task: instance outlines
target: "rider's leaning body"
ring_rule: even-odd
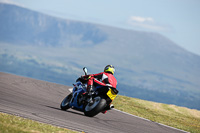
[[[83,77],[88,79],[87,86],[87,91],[88,93],[94,90],[92,90],[93,88],[93,84],[96,88],[96,86],[107,86],[111,87],[116,88],[117,84],[117,80],[116,79],[113,75],[115,71],[115,70],[114,66],[110,65],[108,65],[104,68],[104,72],[103,72],[96,74],[92,74],[84,76]],[[105,114],[107,111],[108,110],[112,108],[114,108],[113,104],[109,103],[111,104],[107,106],[104,111],[101,112]]]
[[[92,90],[93,85],[96,86],[109,86],[115,88],[116,88],[117,84],[117,80],[116,79],[113,75],[115,71],[115,70],[114,66],[110,65],[108,65],[104,68],[104,72],[103,72],[96,74],[91,74],[83,77],[87,77],[88,79],[87,86],[87,90],[88,92]]]

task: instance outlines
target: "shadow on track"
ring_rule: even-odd
[[[84,114],[72,111],[69,110],[64,111],[67,112],[79,115],[84,116],[86,116]],[[57,110],[63,111],[65,110],[61,110],[60,108],[50,106],[46,106],[46,107],[51,108]]]

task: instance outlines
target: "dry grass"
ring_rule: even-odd
[[[192,132],[200,132],[200,111],[183,107],[179,107],[179,106],[165,104],[148,101],[122,96],[118,96],[113,103],[116,106],[114,107],[122,111],[130,113],[137,116],[141,117],[157,122],[170,126],[187,131]]]
[[[23,133],[28,132],[41,133],[50,133],[48,132],[55,133],[77,133],[77,132],[62,128],[61,128],[46,124],[37,122],[27,119],[20,117],[7,114],[1,113],[0,114],[0,132],[5,133]]]

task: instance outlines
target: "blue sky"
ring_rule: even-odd
[[[20,5],[27,8],[42,12],[59,17],[70,19],[83,21],[101,24],[116,27],[135,30],[153,32],[157,32],[165,36],[174,42],[178,45],[196,54],[200,55],[200,0],[50,0],[0,0],[0,2],[13,3]]]

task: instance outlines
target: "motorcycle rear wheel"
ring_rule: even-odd
[[[60,107],[62,110],[66,110],[70,108],[69,104],[71,100],[72,97],[72,93],[70,94],[66,97],[64,98],[60,105]]]
[[[85,106],[85,110],[84,113],[86,116],[93,117],[102,111],[106,106],[106,100],[100,97],[100,96],[96,96],[98,97],[93,98],[93,103],[89,103]]]

